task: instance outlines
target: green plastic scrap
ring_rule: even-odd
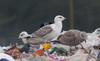
[[[68,51],[61,47],[60,48],[54,47],[50,49],[53,49],[48,53],[51,54],[55,52],[55,51],[62,54],[65,53],[66,53],[67,56],[68,52]]]
[[[25,45],[18,45],[17,48],[19,49],[23,47]]]
[[[54,47],[50,49],[52,50],[48,53],[51,54],[55,51],[56,51],[57,47]]]

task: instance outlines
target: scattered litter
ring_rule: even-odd
[[[46,43],[44,45],[43,43],[43,47],[46,51],[47,50],[50,48],[50,45]]]
[[[40,55],[40,56],[44,54],[44,50],[42,49],[40,49],[33,52],[33,54],[34,56],[39,55]]]
[[[0,60],[1,61],[9,61],[7,59],[3,58],[1,59]]]
[[[87,33],[88,35],[86,36],[88,36],[85,42],[84,40],[81,44],[83,45],[82,46],[78,45],[74,46],[72,44],[72,47],[68,46],[69,45],[57,44],[53,44],[50,42],[51,43],[47,42],[49,43],[39,44],[42,46],[38,49],[30,51],[32,50],[30,50],[31,48],[30,49],[31,45],[29,43],[23,44],[25,45],[20,45],[16,44],[8,46],[5,46],[1,47],[0,45],[0,61],[100,61],[100,32],[97,31],[100,30],[99,28],[97,29],[92,33]],[[57,38],[58,37],[54,38],[57,39]],[[82,48],[84,47],[85,49]],[[34,46],[33,48],[35,48]]]
[[[97,61],[100,61],[100,52],[99,52],[97,57]]]

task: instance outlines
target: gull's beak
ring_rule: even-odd
[[[64,20],[65,21],[69,21],[66,17]]]
[[[18,36],[17,40],[21,39],[19,38]]]

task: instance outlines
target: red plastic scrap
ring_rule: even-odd
[[[21,53],[20,52],[16,46],[15,44],[13,47],[5,51],[5,53],[10,55],[16,59],[20,57]]]

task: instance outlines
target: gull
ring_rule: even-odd
[[[29,34],[25,31],[22,31],[19,36],[18,39],[22,39],[23,43],[25,44],[29,43],[27,44],[30,44],[30,48],[34,48],[32,49],[37,48],[39,48],[41,43],[42,44],[43,44],[45,40],[44,39],[39,37],[37,38],[38,37],[34,38],[33,38],[31,34]]]
[[[87,35],[86,32],[81,31],[73,29],[67,31],[63,34],[59,35],[57,39],[59,41],[52,41],[54,42],[58,42],[65,45],[71,46],[75,46],[79,44],[87,39]]]
[[[39,37],[43,38],[48,41],[50,41],[61,33],[63,25],[62,27],[62,20],[63,22],[66,18],[61,15],[57,15],[54,19],[54,23],[46,25],[42,27],[33,33],[32,32],[32,37]]]
[[[81,43],[84,41],[86,41],[87,37],[87,36],[86,32],[81,31],[73,29],[66,31],[62,34],[58,36],[57,40],[50,41],[53,42],[57,45],[58,44],[62,44],[63,45],[70,46],[67,48],[71,48],[69,50],[70,53],[73,49],[75,50],[78,48],[76,46],[80,44],[83,50],[84,49],[87,53],[87,51],[83,46]],[[75,49],[70,47],[73,47],[74,45]]]

